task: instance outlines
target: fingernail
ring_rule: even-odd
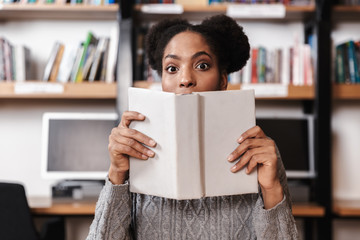
[[[242,142],[243,138],[241,135],[237,141],[240,142],[238,143]]]
[[[143,154],[142,153],[142,158],[145,160],[147,160],[149,157]]]
[[[149,142],[149,146],[154,147],[156,144],[157,143],[153,140],[150,140]]]
[[[232,168],[231,166],[231,171],[234,172],[237,168],[237,166],[235,164]]]
[[[247,167],[245,170],[246,174],[249,174],[249,169]]]
[[[147,154],[149,157],[153,157],[155,154],[153,151],[149,150],[148,149]]]
[[[145,117],[143,114],[139,114],[140,119],[141,118],[145,118]]]
[[[228,161],[232,161],[233,159],[233,155],[231,153],[227,158]]]

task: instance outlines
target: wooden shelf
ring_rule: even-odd
[[[293,205],[292,212],[295,218],[296,217],[323,217],[325,214],[325,209],[324,207],[314,203],[294,203]]]
[[[216,4],[212,5],[206,6],[201,6],[183,5],[184,13],[180,15],[182,18],[196,20],[201,20],[207,17],[218,14],[225,14],[228,6],[228,4]],[[281,19],[268,18],[254,19],[248,19],[254,21],[260,21],[269,20],[273,21],[296,20],[302,20],[309,19],[313,17],[315,13],[315,6],[309,5],[311,6],[286,6],[286,13],[285,18]],[[144,13],[140,12],[142,5],[138,3],[135,7],[136,19],[141,21],[158,20],[171,17],[180,17],[176,14],[154,14]],[[246,18],[238,18],[236,19],[247,20]]]
[[[117,94],[117,87],[116,83],[106,84],[108,83],[100,83],[96,82],[92,83],[84,82],[86,83],[76,83],[56,84],[58,85],[62,85],[64,89],[63,93],[35,93],[19,94],[15,93],[14,89],[16,83],[10,83],[0,83],[0,99],[114,99],[115,101]],[[47,83],[33,81],[24,83],[37,84],[42,85]]]
[[[359,5],[355,6],[342,5],[338,5],[333,7],[333,18],[335,21],[338,20],[360,20],[360,7]]]
[[[89,200],[85,201],[65,200],[53,200],[48,197],[31,197],[28,199],[30,208],[32,213],[36,215],[92,215],[95,213],[95,209],[96,199]],[[325,212],[324,208],[316,204],[312,203],[298,203],[293,205],[292,212],[295,217],[320,217],[324,216]]]
[[[334,99],[353,100],[360,100],[360,84],[334,84],[333,87],[333,97]]]
[[[0,19],[7,20],[13,20],[36,19],[51,19],[74,20],[115,20],[117,15],[118,8],[118,4],[99,6],[87,5],[81,4],[75,5],[65,4],[67,5],[51,4],[19,4],[16,3],[12,4],[0,4]]]
[[[360,217],[360,200],[336,200],[338,201],[334,201],[333,208],[333,212],[339,216],[346,217]]]
[[[278,96],[270,97],[257,97],[258,100],[313,100],[314,98],[314,86],[299,86],[289,85],[288,88],[288,96],[286,97],[276,97]],[[160,83],[156,83],[155,86],[151,86],[154,84],[144,81],[135,81],[134,83],[134,87],[145,88],[151,88],[156,87],[154,88],[159,88],[159,86],[156,86]],[[228,90],[238,90],[242,87],[241,86],[240,84],[231,84],[233,85],[228,85]]]

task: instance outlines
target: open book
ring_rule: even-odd
[[[155,157],[144,160],[130,158],[130,191],[145,194],[175,199],[196,199],[204,197],[241,194],[258,192],[257,171],[253,171],[250,175],[246,174],[244,168],[235,174],[229,170],[234,164],[227,161],[227,157],[238,145],[237,140],[242,133],[255,125],[255,103],[253,90],[195,92],[191,94],[181,95],[166,92],[135,88],[129,88],[129,110],[139,112],[146,116],[145,121],[133,121],[130,126],[155,140],[158,144],[152,149],[155,153]]]

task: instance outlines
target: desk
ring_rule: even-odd
[[[35,215],[83,215],[85,216],[94,215],[95,209],[96,199],[91,200],[87,201],[70,201],[72,200],[64,201],[52,201],[52,199],[48,197],[31,197],[28,199],[31,212]],[[292,213],[296,217],[323,217],[325,214],[325,208],[316,204],[312,203],[297,203],[293,205]]]
[[[74,215],[78,216],[81,215],[85,216],[94,215],[95,211],[95,207],[97,199],[76,201],[72,200],[55,200],[53,201],[51,197],[29,197],[28,200],[31,211],[32,214],[37,215],[57,215],[61,216],[63,215],[69,216]]]

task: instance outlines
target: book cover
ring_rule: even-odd
[[[84,50],[84,44],[82,41],[79,45],[75,55],[74,63],[71,70],[70,77],[70,82],[76,83],[76,79],[78,71],[78,70],[80,66],[81,57],[82,57]]]
[[[356,83],[360,82],[360,78],[358,69],[358,65],[356,55],[355,45],[354,41],[349,41],[345,44],[347,44],[348,54],[349,68],[351,83]]]
[[[6,79],[5,74],[5,70],[4,53],[4,42],[3,38],[0,37],[0,81],[4,81]]]
[[[107,83],[111,83],[115,81],[116,81],[115,77],[117,58],[118,54],[119,36],[119,26],[117,25],[111,29],[110,38],[108,45],[109,45],[109,50],[107,62],[106,71],[105,82]]]
[[[258,49],[257,48],[253,48],[251,51],[251,61],[252,59],[251,66],[251,83],[258,83],[257,66],[258,53]]]
[[[62,44],[59,42],[55,42],[51,51],[45,68],[43,77],[43,81],[48,81],[50,78],[51,73],[56,60],[57,54],[58,56],[59,49],[60,49]]]
[[[93,63],[89,72],[89,74],[88,78],[89,82],[92,82],[100,79],[97,77],[99,77],[101,69],[101,60],[103,56],[104,50],[105,52],[106,43],[106,39],[105,37],[101,37],[96,47],[96,49],[94,53],[94,56]]]
[[[53,66],[51,70],[50,76],[49,79],[50,82],[56,82],[58,73],[59,71],[60,65],[62,60],[65,47],[63,44],[60,44],[56,56]]]
[[[106,38],[105,41],[105,46],[102,58],[103,59],[101,68],[99,80],[103,82],[107,81],[106,80],[107,68],[108,63],[109,49],[109,43],[110,39],[108,38]]]
[[[94,36],[92,32],[88,32],[87,38],[86,39],[83,44],[83,50],[79,63],[76,75],[75,82],[82,82],[83,80],[83,68],[86,61],[86,57],[88,52],[88,49],[90,45],[95,45],[95,47],[98,43],[98,39]]]
[[[73,44],[71,44],[66,46],[65,46],[63,55],[62,60],[59,67],[59,71],[57,77],[57,82],[64,83],[70,82],[69,81],[72,69],[75,63],[75,60],[77,52],[78,46]]]
[[[173,93],[135,88],[129,88],[129,110],[140,112],[146,116],[145,121],[133,121],[129,126],[153,138],[158,144],[152,149],[156,156],[145,161],[130,157],[130,191],[145,194],[175,199],[197,199],[203,197],[218,196],[250,193],[254,193],[258,191],[257,175],[256,170],[247,176],[244,169],[236,173],[232,173],[230,169],[234,164],[227,161],[227,157],[238,145],[237,140],[242,133],[255,125],[255,103],[253,90],[216,91],[208,92],[199,92],[183,95],[177,95]]]
[[[343,60],[344,62],[343,55],[342,50],[343,52],[343,50],[341,46],[336,46],[336,55],[335,59],[336,61],[335,65],[336,73],[336,83],[344,83],[345,81],[344,65]]]
[[[22,45],[16,45],[15,48],[15,65],[16,79],[14,79],[18,82],[24,82],[26,79],[26,61],[25,59],[26,55],[26,51],[24,46]]]

